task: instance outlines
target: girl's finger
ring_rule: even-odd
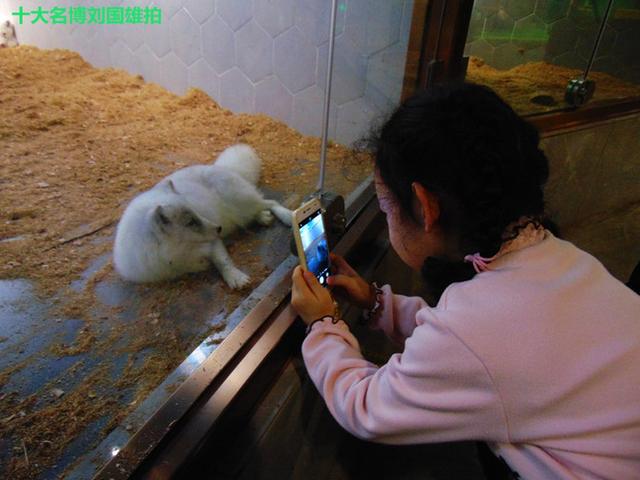
[[[337,267],[337,271],[343,274],[349,275],[350,274],[356,274],[355,270],[350,266],[342,256],[332,253],[330,255],[331,262]]]
[[[312,293],[304,277],[304,270],[298,265],[294,270],[292,277],[292,296],[299,297],[307,296]]]
[[[318,300],[322,295],[325,291],[324,287],[322,287],[312,272],[308,271],[304,271],[303,274],[304,279],[310,291]]]
[[[338,274],[336,275],[332,275],[328,277],[327,281],[330,286],[335,287],[341,287],[348,291],[353,284],[354,280],[350,277],[342,274]]]

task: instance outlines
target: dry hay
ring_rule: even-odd
[[[485,63],[482,59],[475,57],[470,57],[466,79],[472,82],[486,85],[493,89],[520,114],[526,114],[537,113],[562,108],[567,106],[564,100],[564,93],[569,81],[575,78],[581,78],[583,71],[542,62],[531,62],[522,64],[507,70],[499,70]],[[632,97],[640,95],[640,86],[619,79],[603,72],[592,71],[588,78],[596,81],[596,89],[592,102],[611,99]],[[535,102],[536,97],[545,99],[546,106]]]
[[[92,308],[96,303],[95,284],[114,277],[110,261],[94,273],[81,293],[68,288],[97,257],[111,252],[114,227],[129,199],[177,169],[191,164],[211,162],[224,148],[241,141],[254,147],[264,162],[260,186],[283,193],[290,206],[315,189],[321,140],[302,135],[278,121],[263,115],[234,114],[220,107],[200,89],[191,89],[182,97],[118,69],[95,69],[77,54],[66,50],[40,50],[30,46],[0,50],[0,202],[0,279],[27,278],[35,283],[39,295],[57,300],[55,315],[86,320],[72,344],[58,343],[48,353],[60,357],[90,352],[103,358],[106,365],[114,355],[126,354],[129,358],[116,386],[118,390],[134,389],[134,400],[123,406],[121,400],[102,393],[110,379],[103,364],[80,378],[77,386],[57,399],[48,393],[56,384],[56,380],[24,399],[11,392],[0,396],[0,437],[16,446],[2,475],[15,479],[31,478],[55,464],[71,441],[85,428],[103,415],[111,420],[101,433],[103,438],[180,363],[201,338],[186,339],[176,335],[174,325],[160,314],[176,300],[211,279],[206,274],[190,276],[146,290],[140,287],[140,316],[123,330],[116,329],[103,336],[96,332],[118,314],[117,307],[101,318],[92,318]],[[348,194],[371,171],[368,157],[332,143],[328,153],[327,187],[342,194]],[[254,271],[254,286],[269,273],[254,253],[256,245],[249,239],[228,248],[241,267]],[[224,308],[228,313],[248,292],[231,292],[219,282],[214,293],[224,300]],[[11,374],[25,367],[31,359],[0,372],[0,387],[6,384]],[[124,335],[134,339],[124,347],[115,347]],[[64,374],[72,376],[83,367],[81,361]],[[141,363],[138,351],[147,351]]]

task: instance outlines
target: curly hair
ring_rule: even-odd
[[[437,198],[440,206],[439,225],[447,235],[457,239],[461,256],[455,259],[428,257],[422,269],[423,276],[439,295],[451,282],[470,279],[475,273],[471,265],[463,262],[464,253],[479,253],[484,256],[493,256],[501,247],[506,226],[524,216],[530,216],[546,225],[543,188],[549,174],[547,158],[539,147],[539,135],[535,128],[520,117],[497,94],[487,87],[468,83],[452,85],[438,85],[414,95],[398,107],[373,138],[376,166],[382,180],[396,198],[403,213],[418,223],[413,213],[412,182],[419,182]]]

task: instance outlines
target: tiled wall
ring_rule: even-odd
[[[586,67],[592,52],[607,2],[599,0],[475,0],[465,53],[482,58],[490,65],[500,69],[508,69],[526,62],[543,60],[555,64],[572,68],[582,69]],[[640,43],[640,4],[622,0],[615,0],[594,63],[594,69],[608,73],[631,82],[640,83],[640,64],[637,53],[637,47]]]
[[[640,151],[638,147],[640,127],[640,114],[590,128],[548,138],[543,141],[543,147],[549,159],[551,172],[546,191],[548,210],[559,225],[564,236],[602,261],[607,268],[620,279],[626,281],[634,267],[640,260]]]
[[[16,25],[19,42],[46,48],[67,48],[77,51],[88,61],[97,67],[116,66],[160,84],[178,94],[183,94],[190,85],[201,88],[224,107],[237,112],[262,112],[281,120],[305,134],[320,135],[327,59],[331,0],[157,0],[152,3],[162,8],[163,18],[161,25]],[[371,120],[388,111],[400,98],[413,4],[413,0],[340,0],[339,5],[330,119],[330,137],[347,145],[367,131]],[[150,1],[94,0],[1,0],[0,14],[9,14],[22,6],[27,10],[37,8],[122,5],[127,6],[146,6]]]

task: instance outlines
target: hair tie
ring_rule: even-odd
[[[472,263],[475,270],[478,273],[489,269],[489,263],[494,260],[496,256],[490,257],[482,257],[479,252],[472,255],[467,255],[464,257],[464,261]]]

